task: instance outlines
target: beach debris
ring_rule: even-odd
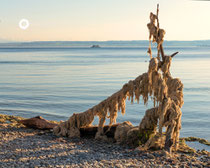
[[[40,116],[37,116],[29,119],[26,119],[18,121],[20,123],[26,126],[27,127],[36,129],[47,130],[52,129],[59,124],[51,123],[47,120]]]
[[[6,122],[13,123],[18,123],[18,121],[25,119],[23,117],[15,116],[10,115],[0,114],[0,123],[8,123]]]
[[[139,102],[141,97],[146,106],[150,97],[154,103],[154,108],[148,109],[145,113],[145,115],[139,125],[137,137],[139,137],[139,142],[145,149],[154,148],[164,148],[167,152],[171,153],[172,149],[177,150],[179,145],[179,132],[181,128],[181,114],[182,116],[181,108],[184,102],[183,99],[183,85],[180,79],[171,77],[170,68],[172,59],[177,53],[177,52],[169,56],[165,56],[163,48],[163,39],[165,34],[165,30],[159,28],[159,18],[158,20],[159,5],[157,8],[157,14],[150,13],[150,22],[147,26],[149,30],[149,37],[150,43],[149,48],[150,60],[148,70],[147,72],[140,75],[135,79],[128,82],[117,92],[93,107],[82,113],[75,113],[66,121],[55,127],[54,128],[54,134],[59,136],[76,137],[80,137],[81,133],[79,128],[91,126],[95,116],[99,117],[98,129],[95,137],[96,139],[105,140],[106,136],[103,128],[106,120],[107,119],[111,120],[109,124],[111,129],[112,124],[116,122],[118,112],[125,114],[126,99],[130,100],[132,104],[135,101]],[[128,133],[133,127],[127,122],[120,124],[116,129],[114,139],[119,143],[125,142],[127,139]],[[157,57],[152,57],[151,41],[157,43],[157,51],[158,49]],[[164,126],[166,131],[164,134],[163,130]],[[162,60],[160,57],[161,53]]]
[[[196,141],[200,143],[205,145],[210,146],[210,142],[207,140],[202,138],[194,137],[183,137],[185,138],[180,138],[180,140],[183,140],[191,142],[195,142]]]
[[[125,121],[116,128],[116,133],[115,131],[114,137],[117,143],[121,144],[127,142],[127,134],[129,130],[133,128],[133,126],[131,122],[127,121]]]
[[[193,154],[191,153],[196,153],[196,150],[195,149],[190,147],[186,144],[186,140],[182,138],[181,137],[179,143],[179,147],[178,151],[184,153],[190,153]]]
[[[98,130],[98,126],[89,126],[85,127],[81,127],[80,130],[80,137],[95,137],[96,134]],[[119,123],[111,125],[111,128],[109,125],[105,125],[103,128],[104,135],[109,138],[114,138],[115,133],[116,129],[121,123]]]

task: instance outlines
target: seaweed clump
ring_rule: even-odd
[[[135,79],[128,82],[117,92],[93,107],[82,113],[75,113],[67,120],[54,128],[54,134],[59,136],[76,137],[80,137],[80,128],[83,127],[91,126],[95,116],[99,116],[98,130],[95,137],[97,139],[107,139],[103,130],[106,118],[110,120],[109,126],[116,122],[118,111],[125,115],[126,99],[130,100],[132,104],[135,101],[139,102],[141,96],[145,106],[148,102],[150,97],[154,103],[154,107],[146,111],[144,116],[138,127],[138,135],[140,140],[140,144],[144,146],[145,149],[154,148],[164,148],[171,153],[172,148],[177,150],[179,143],[179,132],[181,128],[181,114],[182,116],[181,108],[184,102],[183,99],[183,85],[180,79],[171,77],[170,67],[173,56],[179,52],[177,52],[169,56],[165,56],[162,45],[164,40],[165,30],[159,28],[159,22],[158,18],[159,6],[157,9],[157,14],[150,13],[150,22],[147,26],[149,30],[149,37],[150,43],[148,51],[150,55],[150,60],[148,70],[147,72],[140,75]],[[116,129],[115,136],[121,138],[115,138],[117,142],[124,141],[128,138],[122,138],[121,134],[126,137],[128,135],[121,129]],[[151,41],[157,43],[157,57],[152,57]],[[164,126],[166,129],[166,133],[162,132]],[[161,53],[162,59],[159,57]],[[127,123],[128,127],[131,126]]]
[[[20,127],[24,126],[20,123],[19,122],[19,121],[25,119],[23,117],[8,115],[0,114],[0,124],[7,124],[11,126]]]
[[[207,140],[202,138],[194,137],[187,137],[183,138],[179,138],[186,141],[193,142],[197,141],[198,142],[205,145],[210,146],[210,142]]]

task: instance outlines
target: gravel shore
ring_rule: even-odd
[[[166,157],[162,151],[143,151],[130,148],[126,146],[122,146],[112,143],[107,143],[86,138],[76,139],[70,139],[62,137],[56,137],[51,131],[43,131],[30,129],[22,127],[18,128],[6,123],[0,123],[0,168],[25,167],[75,167],[82,167],[86,168],[97,167],[146,167],[163,167],[167,168],[174,167],[210,167],[210,156],[209,152],[202,152],[202,154],[196,153],[189,154],[179,153],[175,153],[173,157]]]

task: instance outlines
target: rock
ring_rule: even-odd
[[[120,164],[116,164],[116,166],[115,164],[116,168],[122,168],[124,167]]]
[[[172,166],[171,165],[167,165],[163,168],[172,168]]]
[[[147,158],[151,159],[155,159],[155,156],[151,154],[147,154],[147,156],[146,154]]]
[[[127,133],[127,140],[126,140],[128,145],[134,147],[140,146],[139,145],[139,128],[137,127],[133,127],[135,128],[131,128]]]
[[[126,143],[127,139],[127,135],[128,131],[132,129],[133,127],[134,126],[130,123],[132,122],[126,121],[117,126],[115,133],[114,138],[115,139],[117,143],[122,144],[122,143]]]

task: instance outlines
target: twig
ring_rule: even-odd
[[[164,51],[162,44],[160,46],[160,50],[162,58],[162,62],[163,61],[165,60],[165,56]]]
[[[159,17],[158,19],[159,9],[159,4],[157,4],[157,15],[156,13],[157,17],[157,45],[159,45]],[[163,63],[165,59],[163,58],[165,58],[164,51],[162,44],[160,44],[160,46],[157,46],[158,50],[158,59],[160,59],[159,57],[159,53],[160,51],[162,58]]]
[[[177,54],[180,52],[176,52],[171,55],[172,58]]]
[[[158,60],[160,61],[160,50],[159,46],[160,48],[159,43],[159,21],[158,17],[159,11],[159,4],[157,4],[157,10],[156,15],[157,19],[156,17],[157,21],[157,30],[156,39],[158,52],[157,55]]]

